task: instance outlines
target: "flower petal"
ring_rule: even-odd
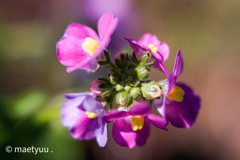
[[[79,119],[85,114],[85,112],[82,107],[82,105],[81,105],[85,98],[86,97],[82,96],[74,99],[70,99],[66,101],[63,105],[61,109],[61,118],[63,125],[69,128],[71,128],[77,124]]]
[[[101,128],[99,128],[99,130],[96,136],[96,141],[97,139],[98,144],[100,147],[104,147],[106,145],[108,138],[108,133],[107,124],[106,122],[104,126],[103,124]]]
[[[168,100],[167,98],[166,107],[166,116],[173,126],[178,127],[185,127],[189,128],[195,123],[200,107],[200,97],[193,92],[191,88],[186,85],[181,83],[177,83],[176,86],[177,86],[184,90],[185,93],[183,98],[184,98],[182,102],[178,102],[173,100]]]
[[[95,95],[91,92],[82,92],[80,93],[72,93],[64,94],[64,97],[68,98],[66,99],[71,99],[81,96],[93,96]]]
[[[118,24],[118,18],[116,17],[113,18],[113,14],[111,13],[107,13],[103,15],[100,19],[98,23],[98,29],[99,35],[101,39],[101,41],[104,47],[108,47],[107,46],[110,42],[111,36],[114,32]]]
[[[88,118],[86,114],[82,114],[80,119],[79,119],[77,124],[70,129],[70,132],[73,138],[81,140],[88,140],[94,138],[95,138],[99,128],[98,122],[97,118],[91,119]]]
[[[82,38],[78,38],[74,36],[67,36],[65,37],[64,37],[58,42],[56,48],[57,46],[57,57],[60,63],[66,66],[74,66],[80,63],[81,63],[82,60],[85,59],[89,57],[88,53],[83,50],[81,46],[81,45],[84,41],[84,39]],[[84,68],[83,69],[88,67],[89,66],[85,64],[80,68]]]
[[[130,115],[135,116],[143,116],[149,113],[151,108],[150,107],[150,106],[147,102],[143,101],[139,101],[139,102],[132,105],[130,107],[129,111]]]
[[[139,52],[141,50],[142,52],[143,49],[141,45],[136,41],[132,39],[125,37],[125,38],[129,43],[135,53]]]
[[[150,133],[150,124],[148,120],[145,120],[144,125],[142,129],[137,131],[133,131],[132,128],[129,117],[128,119],[121,119],[115,120],[113,125],[112,132],[113,137],[116,142],[117,143],[121,146],[132,148],[136,146],[136,145],[141,146],[145,144],[148,137]]]
[[[69,25],[66,30],[65,33],[64,37],[65,36],[71,35],[77,38],[81,38],[85,39],[87,37],[93,38],[94,39],[99,42],[100,42],[99,38],[95,31],[89,27],[81,24],[77,24],[76,23]]]
[[[61,110],[61,119],[64,126],[68,127],[73,138],[81,140],[84,139],[89,139],[94,138],[97,130],[99,126],[98,127],[98,123],[97,118],[91,119],[88,118],[84,110],[83,111],[82,103],[85,99],[85,96],[81,96],[76,98],[67,100],[64,104]]]
[[[116,109],[114,109],[112,110],[108,113],[104,115],[104,120],[108,123],[109,123],[114,120],[124,118],[130,115],[129,114],[127,111],[120,111]]]
[[[173,72],[170,73],[169,80],[169,88],[168,93],[170,93],[170,92],[175,85],[178,77],[181,73],[183,69],[183,61],[182,57],[181,50],[178,50],[178,53],[177,53],[175,61],[174,66]]]
[[[148,114],[147,117],[150,122],[155,126],[161,129],[167,130],[166,126],[168,125],[168,120],[165,118],[158,116],[154,114]]]
[[[161,62],[165,61],[168,58],[169,54],[169,46],[165,43],[159,41],[156,35],[155,35],[148,33],[146,34],[144,34],[138,42],[139,43],[143,45],[144,46],[148,46],[149,44],[153,44],[156,48],[157,46],[158,51],[156,52],[152,52],[153,55],[155,59],[156,59]]]

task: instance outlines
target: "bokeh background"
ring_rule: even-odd
[[[44,0],[40,1],[32,0],[0,0],[0,7],[0,96],[0,159],[49,159],[53,160],[64,159],[82,160],[99,159],[113,160],[111,159],[140,160],[148,159],[177,160],[240,160],[240,104],[239,100],[240,92],[240,74],[239,69],[240,53],[240,0],[213,0],[209,1],[205,0],[131,0]],[[97,74],[91,74],[80,70],[69,74],[65,73],[66,68],[59,63],[56,57],[55,45],[62,36],[67,25],[76,22],[96,27],[97,20],[105,11],[111,11],[120,18],[119,26],[113,37],[111,47],[113,52],[121,50],[128,44],[123,40],[124,36],[138,40],[144,33],[149,32],[157,35],[160,41],[166,42],[170,47],[170,58],[164,63],[168,70],[172,70],[175,57],[178,49],[182,50],[184,61],[184,70],[178,81],[187,82],[202,98],[202,106],[196,123],[189,129],[181,129],[168,126],[168,132],[152,127],[151,134],[145,146],[135,148],[130,150],[117,145],[112,138],[109,131],[109,140],[105,148],[99,148],[95,140],[87,141],[79,141],[72,139],[67,128],[63,127],[60,120],[60,109],[65,100],[62,93],[89,91],[90,82],[100,76],[106,75],[105,70]],[[48,147],[54,153],[40,153],[36,155],[32,153],[6,153],[4,148],[9,145],[15,147]],[[152,71],[151,75],[153,79],[157,80],[164,77],[156,71]]]

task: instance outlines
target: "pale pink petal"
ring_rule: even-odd
[[[113,17],[112,13],[107,13],[103,15],[100,19],[98,23],[98,30],[101,41],[101,42],[105,48],[106,47],[107,47],[110,42],[111,38],[111,36],[114,32],[118,24],[118,19],[117,17]]]
[[[69,25],[65,32],[65,36],[67,35],[71,35],[79,38],[83,38],[85,39],[87,37],[93,38],[94,39],[99,42],[100,42],[99,38],[95,31],[91,28],[87,26],[81,24],[77,24],[76,23]]]

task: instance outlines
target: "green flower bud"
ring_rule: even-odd
[[[118,84],[115,86],[117,92],[118,91],[123,91],[124,89],[124,87],[122,85]]]
[[[117,84],[119,80],[119,75],[118,74],[113,72],[114,73],[111,73],[109,77],[110,77],[110,82],[113,84]]]
[[[154,99],[158,97],[160,97],[161,93],[161,91],[158,85],[159,84],[153,81],[152,82],[144,83],[141,85],[141,91],[144,98],[149,99]]]
[[[141,66],[140,66],[136,68],[137,75],[139,79],[144,79],[148,78],[149,74],[149,72],[145,67]]]
[[[134,98],[137,98],[140,94],[140,88],[136,87],[132,88],[131,88],[130,92],[130,96]]]
[[[129,92],[131,88],[130,86],[125,86],[125,88],[124,88],[126,92]]]
[[[142,57],[139,64],[140,66],[144,66],[145,64],[148,60],[150,56],[149,54],[151,53],[148,53],[143,56]]]
[[[127,104],[129,100],[129,96],[127,92],[125,91],[121,91],[123,92],[118,93],[116,97],[116,102],[121,105],[126,105]]]

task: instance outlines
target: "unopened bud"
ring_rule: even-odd
[[[116,53],[114,61],[115,65],[120,68],[126,68],[127,66],[127,58],[126,54],[122,52],[117,52],[119,53]]]
[[[139,79],[144,79],[148,78],[149,74],[149,72],[145,67],[141,66],[140,66],[136,68],[137,75]]]
[[[129,96],[127,92],[125,91],[121,91],[123,92],[118,93],[116,97],[116,102],[121,105],[123,105],[123,106],[127,104],[129,100]]]
[[[110,91],[112,87],[110,83],[106,80],[100,79],[96,79],[98,80],[94,80],[91,85],[90,88],[91,91],[95,94],[99,96],[104,97],[108,96],[110,93]]]
[[[143,83],[141,86],[141,91],[144,98],[149,99],[154,99],[158,97],[160,97],[161,93],[161,91],[157,83],[152,81],[153,82]]]
[[[118,84],[115,86],[116,91],[123,91],[124,89],[124,87],[122,85]]]
[[[130,92],[130,96],[134,98],[137,98],[140,94],[140,88],[136,87],[132,88],[131,88]]]
[[[131,88],[130,86],[125,86],[125,88],[124,88],[126,92],[129,92]]]
[[[117,84],[119,80],[119,75],[116,73],[111,73],[109,77],[110,77],[110,82],[113,84]]]

